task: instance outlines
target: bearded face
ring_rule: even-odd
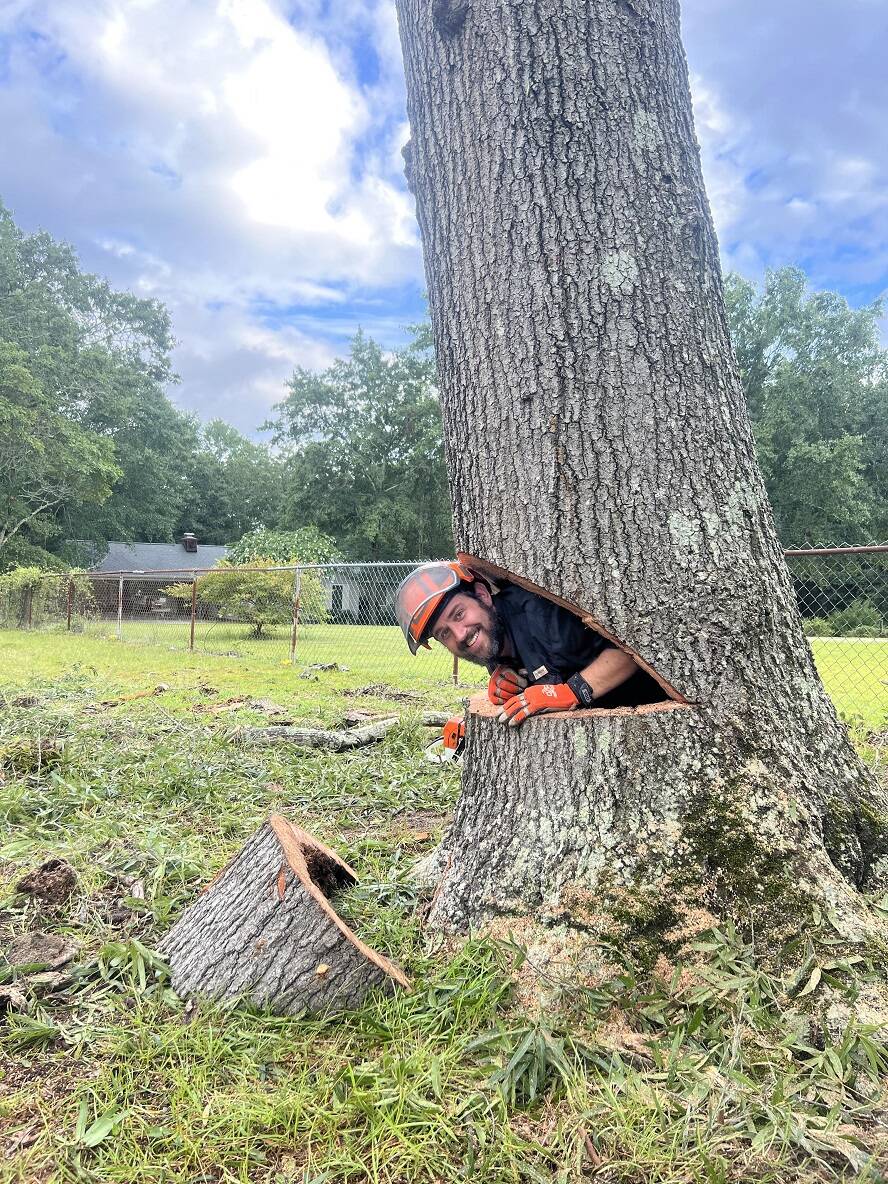
[[[451,597],[435,621],[432,636],[452,654],[462,660],[485,666],[499,657],[505,634],[505,627],[493,603],[462,591]]]

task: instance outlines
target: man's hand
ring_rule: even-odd
[[[578,698],[567,684],[538,684],[527,688],[507,701],[497,720],[512,727],[518,726],[529,716],[546,712],[567,711],[576,708],[579,703]]]
[[[506,665],[498,665],[493,672],[488,683],[487,693],[491,704],[501,706],[528,686],[527,678]]]

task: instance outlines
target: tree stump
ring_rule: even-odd
[[[357,875],[331,849],[278,815],[273,815],[214,879],[166,936],[159,948],[171,966],[173,988],[180,997],[202,996],[216,1000],[244,999],[278,1013],[289,1014],[356,1007],[373,987],[390,992],[410,984],[399,968],[364,944],[340,918],[329,901],[336,892],[357,883]]]

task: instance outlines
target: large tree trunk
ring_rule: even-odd
[[[665,931],[690,901],[759,922],[800,923],[812,897],[829,899],[852,932],[870,923],[858,892],[883,881],[888,863],[885,797],[858,759],[816,674],[772,521],[728,334],[717,246],[702,181],[676,0],[398,0],[412,137],[406,158],[423,237],[457,545],[469,563],[525,580],[587,615],[658,674],[675,702],[670,710],[574,714],[533,719],[513,733],[476,705],[469,720],[462,789],[430,921],[461,931],[506,914],[601,928],[617,916]]]

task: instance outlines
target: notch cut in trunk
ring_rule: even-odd
[[[663,700],[610,708],[592,708],[566,713],[549,713],[555,716],[576,717],[582,715],[627,714],[649,714],[653,712],[693,706],[693,704],[664,678],[645,660],[600,623],[590,611],[550,592],[544,588],[523,577],[476,556],[460,553],[457,557],[458,561],[473,571],[498,583],[507,582],[515,584],[556,604],[580,618],[583,625],[601,635],[633,659],[639,668],[649,675],[663,689]],[[470,710],[484,713],[484,705],[480,696],[474,696],[470,704]]]

